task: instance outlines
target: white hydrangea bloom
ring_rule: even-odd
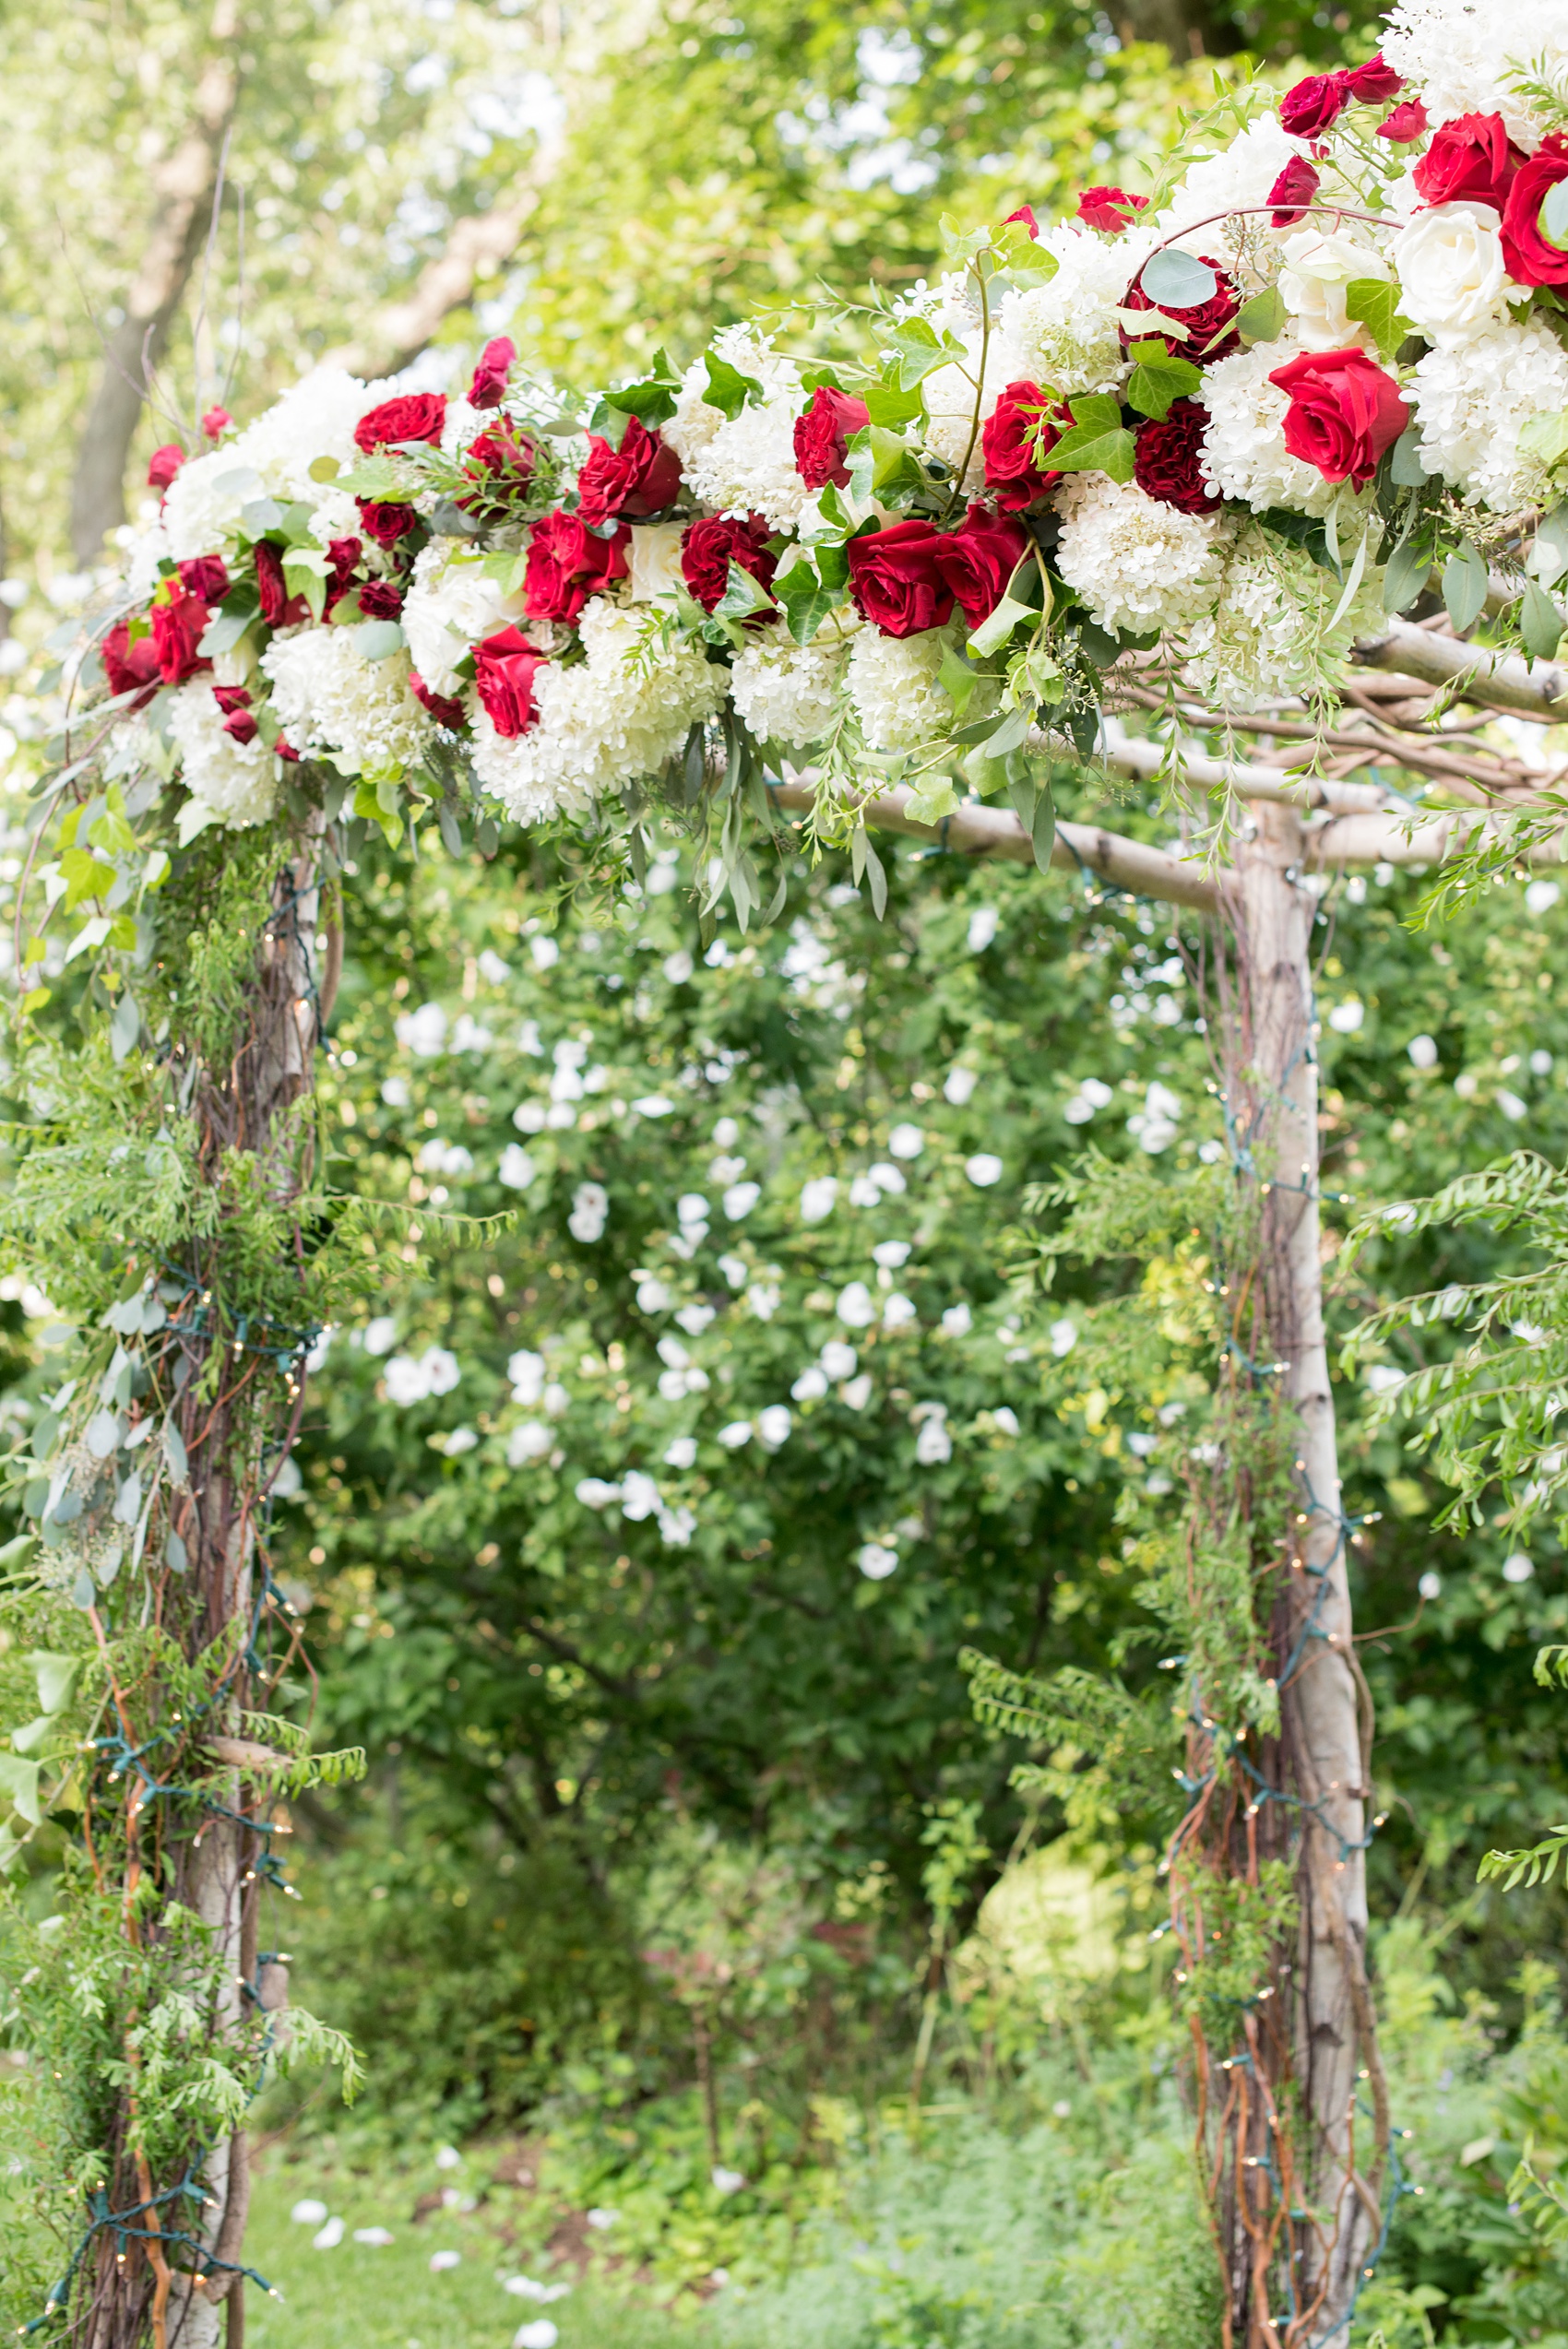
[[[1410,384],[1425,465],[1458,488],[1467,503],[1485,504],[1503,513],[1543,493],[1547,483],[1538,463],[1519,456],[1518,433],[1532,415],[1555,413],[1568,407],[1568,355],[1551,333],[1535,324],[1503,326],[1457,349],[1431,350],[1417,365]]]
[[[1469,112],[1501,113],[1512,136],[1532,148],[1544,127],[1511,83],[1515,68],[1542,59],[1550,67],[1568,67],[1568,0],[1399,0],[1387,18],[1380,47],[1387,62],[1413,86],[1405,95],[1420,95],[1434,124]]]
[[[1186,514],[1146,495],[1135,484],[1120,485],[1098,477],[1066,482],[1060,498],[1063,517],[1057,559],[1062,576],[1081,594],[1096,619],[1107,627],[1138,633],[1181,625],[1206,605],[1218,575],[1218,540],[1223,525]]]
[[[976,378],[979,374],[981,337],[978,331],[964,334],[965,363],[955,362],[932,371],[921,386],[928,420],[923,436],[926,447],[956,472],[964,465],[963,487],[977,492],[984,484],[984,460],[981,430],[1006,385],[1025,373],[1011,344],[998,332],[990,337],[979,404],[979,423],[976,419]]]
[[[485,575],[482,558],[469,553],[459,540],[434,539],[418,555],[401,616],[413,669],[433,691],[451,696],[461,690],[456,666],[480,640],[505,628],[521,607],[521,598],[507,600],[496,580]]]
[[[481,431],[497,421],[493,412],[475,409],[464,396],[448,397],[440,445],[444,454],[449,457],[458,456]]]
[[[499,737],[481,709],[474,714],[474,767],[483,787],[518,821],[536,821],[559,812],[576,813],[621,783],[657,770],[682,747],[691,725],[713,718],[725,697],[726,671],[706,660],[701,646],[678,641],[649,656],[645,653],[646,629],[641,614],[618,608],[602,597],[590,599],[578,623],[587,661],[568,667],[553,662],[534,673],[539,720],[525,735],[510,740]]]
[[[952,721],[952,702],[935,680],[952,638],[949,629],[936,629],[897,640],[866,627],[859,632],[851,647],[848,667],[848,690],[870,748],[896,753],[913,749],[947,727]]]
[[[1216,216],[1265,205],[1277,178],[1290,161],[1305,152],[1303,146],[1289,137],[1272,110],[1247,126],[1228,147],[1193,165],[1160,210],[1153,225],[1161,238],[1193,228],[1194,233],[1182,238],[1190,250],[1215,249],[1214,240],[1225,237],[1225,226]],[[1242,225],[1257,227],[1257,216]]]
[[[149,600],[163,575],[159,566],[164,560],[173,560],[164,525],[160,521],[135,534],[126,553],[125,583],[128,594],[139,602]]]
[[[847,638],[828,625],[803,647],[792,642],[781,627],[761,631],[743,647],[731,670],[731,695],[736,712],[757,739],[801,746],[816,741],[829,730],[835,714],[836,689],[843,672]]]
[[[273,813],[277,794],[274,754],[258,738],[243,745],[224,731],[224,718],[208,681],[198,677],[177,690],[169,705],[169,730],[182,754],[182,777],[192,797],[231,828],[244,828],[261,823]]]
[[[1315,467],[1291,457],[1285,445],[1282,428],[1290,405],[1286,392],[1270,382],[1270,375],[1300,352],[1294,337],[1239,351],[1207,368],[1197,399],[1209,410],[1200,461],[1206,483],[1227,499],[1251,505],[1254,513],[1279,505],[1311,514],[1324,513],[1336,492]]]
[[[339,368],[323,367],[302,379],[251,425],[222,447],[192,458],[180,469],[167,493],[161,516],[171,556],[177,561],[218,551],[233,529],[243,506],[263,492],[285,501],[332,506],[330,536],[354,528],[352,500],[311,479],[310,468],[319,457],[331,457],[346,468],[359,459],[352,434],[361,417],[393,392],[390,383],[365,384]]]
[[[362,658],[356,648],[351,630],[307,625],[274,637],[259,665],[272,683],[274,707],[286,739],[296,751],[335,753],[346,772],[375,772],[406,768],[419,763],[431,741],[434,724],[409,691],[410,658],[405,650],[375,662]]]
[[[1340,582],[1300,550],[1285,546],[1253,525],[1246,525],[1230,546],[1221,547],[1219,585],[1207,611],[1188,623],[1184,633],[1187,673],[1206,700],[1239,713],[1286,694],[1312,693],[1339,672],[1356,635],[1375,631],[1381,615],[1380,574],[1369,571],[1351,604],[1331,632],[1328,627],[1343,595]],[[1348,551],[1357,544],[1349,516],[1340,525],[1340,544]]]
[[[797,525],[809,494],[795,467],[793,426],[804,404],[797,369],[748,327],[725,328],[715,339],[714,350],[739,372],[764,385],[764,401],[751,400],[731,420],[704,398],[707,379],[706,356],[695,362],[683,377],[674,416],[661,427],[665,438],[680,455],[688,488],[699,501],[723,513],[761,513],[775,530]]]
[[[1117,315],[1132,279],[1157,240],[1139,225],[1111,239],[1071,222],[1059,223],[1040,240],[1040,250],[1057,260],[1057,272],[1045,285],[1005,294],[1000,311],[996,379],[999,387],[1011,380],[1031,380],[1070,395],[1113,388],[1121,380],[1124,366]],[[988,360],[988,384],[993,372]]]

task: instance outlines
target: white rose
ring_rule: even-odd
[[[1488,205],[1453,201],[1420,213],[1399,233],[1392,247],[1392,257],[1401,288],[1400,309],[1440,348],[1455,349],[1502,323],[1505,303],[1512,288],[1506,273],[1497,212]]]
[[[1278,281],[1279,293],[1295,320],[1301,343],[1308,350],[1328,350],[1364,341],[1366,328],[1347,315],[1345,293],[1348,283],[1359,279],[1388,279],[1390,272],[1382,256],[1348,234],[1309,229],[1290,236],[1283,245],[1284,265]]]
[[[630,594],[633,604],[651,602],[683,585],[681,547],[684,526],[679,523],[632,525],[630,558]]]

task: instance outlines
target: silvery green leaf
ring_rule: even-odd
[[[178,1428],[170,1420],[165,1422],[164,1434],[164,1446],[172,1478],[176,1487],[183,1487],[188,1482],[188,1461],[186,1448]]]
[[[30,1653],[24,1660],[34,1669],[40,1704],[44,1714],[53,1714],[62,1711],[72,1695],[80,1667],[80,1658],[51,1651],[39,1650]]]
[[[185,1544],[178,1533],[171,1532],[167,1536],[164,1551],[165,1561],[172,1571],[182,1573],[187,1571],[188,1556]]]
[[[98,1569],[98,1581],[101,1588],[108,1589],[116,1578],[120,1570],[124,1553],[122,1545],[116,1542],[109,1548]]]
[[[1488,586],[1487,565],[1477,549],[1467,541],[1449,557],[1443,574],[1443,593],[1449,616],[1456,632],[1462,633],[1474,623],[1484,607]]]
[[[403,647],[405,639],[402,628],[397,621],[385,619],[363,622],[352,629],[354,645],[362,658],[372,662],[386,659]]]
[[[85,1433],[86,1447],[94,1459],[105,1460],[117,1449],[120,1437],[120,1427],[117,1414],[106,1408],[101,1408],[89,1422]]]
[[[84,1612],[89,1609],[96,1604],[96,1588],[91,1576],[85,1568],[78,1571],[72,1590],[72,1604]]]
[[[1157,306],[1180,310],[1194,307],[1209,301],[1218,291],[1218,279],[1212,267],[1173,246],[1155,254],[1146,265],[1140,279],[1142,290]]]
[[[134,1527],[139,1515],[142,1497],[141,1477],[139,1472],[133,1472],[120,1486],[113,1512],[114,1522],[127,1527]]]

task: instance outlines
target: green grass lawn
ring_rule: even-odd
[[[275,2151],[256,2175],[245,2257],[281,2296],[270,2297],[246,2284],[246,2349],[508,2349],[518,2327],[548,2319],[558,2327],[560,2349],[669,2349],[695,2342],[694,2329],[602,2283],[574,2284],[570,2294],[545,2307],[506,2293],[501,2279],[522,2272],[542,2281],[571,2281],[569,2266],[552,2271],[528,2223],[525,2198],[505,2189],[472,2213],[439,2208],[414,2223],[415,2203],[445,2187],[472,2195],[485,2183],[476,2165],[442,2174],[433,2165],[368,2176],[308,2162],[285,2161]],[[342,2241],[333,2249],[313,2248],[317,2226],[291,2220],[291,2208],[305,2197],[319,2201],[346,2224]],[[384,2248],[355,2243],[353,2230],[379,2226],[395,2238]],[[460,2254],[457,2265],[433,2272],[430,2259],[443,2250]]]

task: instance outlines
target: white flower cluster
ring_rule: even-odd
[[[1065,515],[1057,552],[1061,575],[1080,593],[1096,619],[1108,628],[1137,633],[1180,625],[1206,605],[1219,576],[1218,537],[1224,526],[1149,498],[1134,484],[1119,485],[1098,476],[1066,483],[1062,501]]]
[[[1162,207],[1151,224],[1161,237],[1179,234],[1188,250],[1213,252],[1225,234],[1226,223],[1218,216],[1263,207],[1281,172],[1305,150],[1284,132],[1277,114],[1271,111],[1252,123],[1226,148],[1194,163]],[[1241,225],[1255,228],[1256,220],[1249,219]]]
[[[936,680],[951,639],[947,629],[932,630],[903,639],[890,638],[863,628],[854,639],[848,665],[848,690],[868,746],[875,750],[903,753],[940,735],[952,721],[954,705]]]
[[[1543,127],[1515,84],[1517,71],[1543,65],[1554,78],[1568,67],[1568,0],[1399,0],[1387,18],[1381,42],[1384,56],[1422,99],[1433,124],[1468,113],[1501,113],[1512,136],[1533,148]]]
[[[1297,354],[1300,347],[1292,338],[1238,351],[1208,367],[1198,399],[1209,412],[1202,449],[1202,471],[1207,485],[1225,498],[1250,505],[1255,513],[1281,505],[1315,516],[1324,512],[1336,492],[1316,469],[1290,456],[1284,445],[1283,426],[1289,404],[1287,393],[1270,381],[1271,374]]]
[[[736,712],[758,741],[804,746],[821,738],[833,724],[837,686],[844,671],[847,637],[829,625],[806,646],[797,646],[780,627],[761,632],[741,651],[731,675],[731,697]]]
[[[1124,365],[1117,313],[1131,280],[1157,241],[1152,233],[1137,225],[1111,239],[1073,223],[1061,223],[1040,239],[1040,251],[1057,264],[1054,273],[1044,285],[1006,294],[1001,306],[997,382],[1024,379],[1049,386],[1068,396],[1113,388],[1120,383]]]
[[[169,708],[168,729],[181,753],[183,778],[197,807],[232,828],[245,828],[265,821],[273,812],[277,796],[272,752],[258,739],[243,745],[224,731],[224,717],[207,678],[197,677],[172,694]],[[187,818],[186,834],[194,828]]]
[[[251,425],[222,446],[186,462],[166,492],[161,517],[162,550],[175,562],[213,552],[234,533],[243,507],[263,494],[287,503],[306,502],[317,509],[315,535],[321,540],[354,530],[358,517],[352,498],[314,479],[310,468],[320,459],[332,458],[345,469],[359,460],[352,434],[361,417],[393,393],[389,382],[365,384],[339,368],[323,367],[302,379]]]
[[[1220,577],[1206,610],[1188,624],[1183,636],[1189,669],[1199,692],[1228,707],[1242,712],[1286,694],[1311,694],[1331,685],[1357,635],[1375,632],[1381,611],[1378,574],[1368,573],[1343,615],[1329,628],[1344,592],[1339,580],[1302,553],[1249,524],[1223,552]]]
[[[409,692],[410,658],[404,650],[378,661],[362,658],[350,630],[306,625],[275,636],[258,664],[272,684],[274,707],[286,739],[296,752],[325,752],[341,760],[344,771],[374,774],[417,765],[434,737],[433,722]]]
[[[521,597],[505,598],[498,581],[485,575],[482,558],[467,551],[461,541],[438,537],[431,541],[417,558],[401,617],[413,668],[434,693],[451,696],[462,690],[456,667],[481,640],[505,628],[521,611]]]
[[[1568,354],[1551,332],[1532,323],[1519,327],[1511,324],[1457,348],[1431,350],[1414,369],[1412,393],[1424,464],[1456,487],[1467,501],[1506,512],[1538,496],[1545,486],[1543,473],[1518,447],[1519,433],[1530,417],[1568,408]]]
[[[802,405],[798,371],[748,328],[738,326],[722,331],[714,342],[715,352],[742,374],[763,386],[764,399],[750,398],[732,419],[707,401],[707,364],[705,355],[684,375],[674,416],[662,427],[664,437],[680,454],[687,485],[695,497],[722,513],[761,513],[774,530],[797,525],[810,496],[796,467],[793,429]]]

